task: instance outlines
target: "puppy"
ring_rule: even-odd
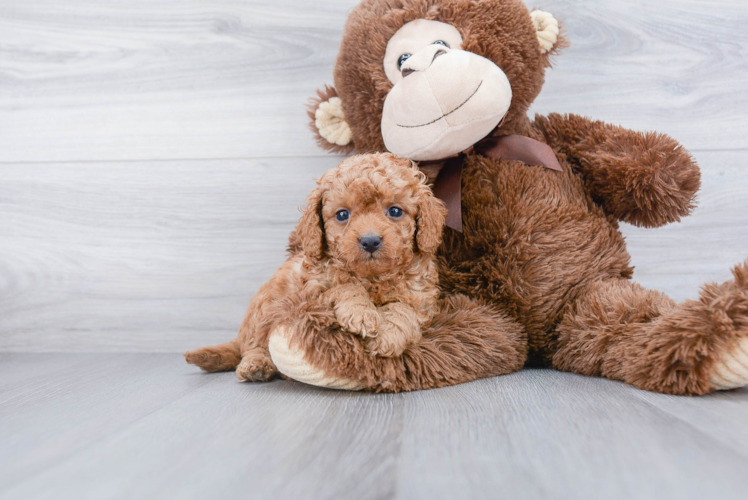
[[[441,241],[446,209],[426,185],[426,178],[411,161],[388,154],[372,154],[351,157],[324,174],[307,200],[306,208],[290,240],[290,257],[252,299],[237,338],[227,343],[185,353],[186,361],[208,371],[221,371],[235,369],[240,381],[259,381],[271,379],[278,372],[268,353],[268,336],[273,329],[289,319],[292,302],[315,301],[329,308],[339,327],[361,337],[365,348],[371,355],[396,356],[421,338],[421,327],[436,315],[439,292],[437,287],[438,275],[434,254]]]

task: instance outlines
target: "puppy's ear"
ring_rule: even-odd
[[[312,98],[308,106],[307,113],[311,121],[310,127],[315,135],[317,142],[321,147],[334,153],[350,154],[354,149],[351,130],[345,119],[342,107],[342,102],[334,88],[326,85],[324,89],[317,91],[317,96]]]
[[[442,241],[443,228],[447,214],[447,210],[443,202],[434,196],[430,188],[422,184],[419,198],[419,210],[416,219],[416,244],[419,252],[429,254],[434,254]]]
[[[324,225],[321,213],[322,211],[322,196],[324,189],[320,185],[311,193],[307,199],[305,208],[295,230],[296,236],[305,254],[313,258],[318,259],[322,257],[324,249]]]

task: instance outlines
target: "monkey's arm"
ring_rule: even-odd
[[[564,115],[554,113],[547,116],[536,115],[534,125],[544,136],[549,145],[565,155],[575,170],[581,173],[588,191],[594,200],[602,206],[606,212],[625,222],[644,227],[656,227],[679,220],[690,213],[694,206],[695,195],[700,185],[700,171],[689,152],[676,141],[667,135],[652,132],[642,133],[572,114]]]

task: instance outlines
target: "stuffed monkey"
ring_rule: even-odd
[[[677,303],[662,293],[635,284],[619,221],[654,229],[690,214],[700,182],[699,168],[687,150],[665,134],[636,132],[573,114],[527,117],[528,109],[541,90],[550,59],[566,43],[552,14],[537,10],[530,12],[520,0],[364,0],[348,17],[334,71],[334,86],[322,89],[310,112],[320,146],[337,153],[389,151],[418,162],[450,210],[440,251],[440,285],[444,291],[443,313],[419,344],[392,358],[366,356],[357,337],[316,323],[314,311],[304,311],[270,336],[269,353],[281,373],[300,381],[330,387],[392,391],[430,388],[513,371],[525,365],[539,365],[576,373],[625,381],[643,389],[671,394],[698,395],[748,384],[748,260],[733,269],[734,280],[703,286],[699,299]]]

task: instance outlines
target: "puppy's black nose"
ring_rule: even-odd
[[[359,246],[364,250],[369,253],[373,253],[378,250],[381,246],[382,240],[381,236],[375,235],[363,235],[359,240]]]

